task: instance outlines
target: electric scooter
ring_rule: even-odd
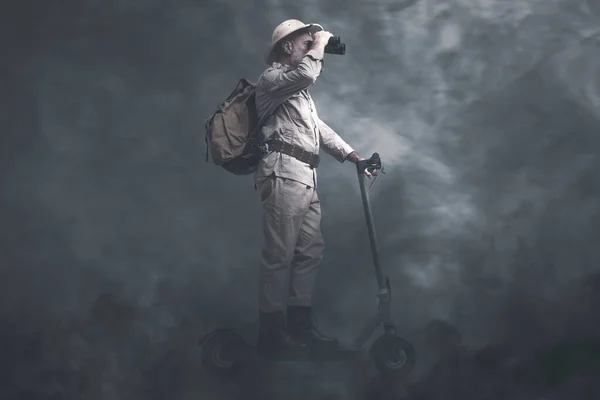
[[[365,178],[365,171],[372,172],[379,169],[383,174],[383,169],[379,155],[375,152],[370,158],[358,162],[356,166],[370,242],[377,283],[379,289],[377,293],[378,307],[376,315],[369,320],[350,346],[325,352],[321,351],[312,353],[308,352],[304,358],[309,361],[345,361],[362,353],[365,344],[380,326],[383,332],[372,344],[369,351],[369,355],[382,378],[399,378],[408,375],[414,367],[416,360],[416,354],[414,346],[407,340],[398,336],[396,327],[391,320],[391,288],[389,278],[383,275],[379,257],[379,251]],[[255,348],[246,342],[239,331],[232,329],[216,329],[201,338],[199,344],[202,348],[201,355],[203,365],[211,374],[219,376],[227,376],[232,374],[257,359]]]

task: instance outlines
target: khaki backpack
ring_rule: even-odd
[[[205,141],[207,146],[206,159],[207,163],[209,150],[215,164],[236,175],[245,175],[253,173],[256,169],[258,163],[265,153],[260,142],[260,128],[266,119],[267,114],[259,121],[255,105],[255,84],[242,78],[236,87],[226,100],[219,105],[217,110],[208,117],[205,123],[206,134]]]

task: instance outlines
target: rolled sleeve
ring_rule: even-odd
[[[324,60],[316,50],[309,50],[306,54],[306,56],[308,56],[312,58],[313,60],[317,61],[321,61],[321,68]]]
[[[348,155],[355,150],[347,143],[330,127],[326,123],[319,119],[318,123],[319,129],[320,143],[323,150],[328,154],[332,156],[341,163],[345,161]]]

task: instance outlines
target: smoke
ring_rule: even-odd
[[[203,121],[243,76],[254,81],[266,66],[262,60],[273,27],[288,17],[319,23],[342,39],[348,50],[345,56],[327,55],[325,69],[311,92],[321,117],[364,157],[379,152],[387,173],[377,178],[370,191],[384,270],[394,286],[394,316],[402,334],[419,345],[420,372],[426,372],[428,350],[421,331],[435,317],[453,322],[470,349],[512,337],[524,323],[505,310],[522,307],[539,326],[529,325],[521,333],[569,331],[566,315],[582,307],[583,300],[568,300],[554,320],[543,306],[574,298],[571,292],[598,266],[597,154],[600,95],[597,49],[600,8],[592,1],[409,0],[405,1],[306,1],[301,6],[281,1],[107,1],[90,1],[51,6],[33,1],[11,4],[1,18],[8,61],[2,68],[1,208],[2,324],[8,328],[2,341],[8,362],[20,359],[17,383],[6,381],[7,399],[16,393],[50,391],[55,381],[71,388],[74,398],[147,398],[148,375],[173,377],[151,380],[175,397],[193,393],[231,397],[205,374],[195,351],[197,338],[217,326],[242,327],[252,339],[256,321],[256,266],[261,247],[260,206],[250,178],[232,176],[204,161]],[[375,282],[354,166],[325,158],[318,173],[327,251],[315,293],[315,304],[323,329],[349,342],[375,309]],[[33,387],[40,374],[64,369],[87,383],[64,383],[66,378],[48,378],[48,387]],[[19,351],[30,347],[18,334],[41,346],[25,359]],[[323,392],[350,392],[356,387],[331,383]]]

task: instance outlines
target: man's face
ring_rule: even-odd
[[[310,33],[303,33],[295,38],[291,41],[292,47],[292,53],[290,57],[290,63],[292,67],[297,67],[311,47],[313,39]]]

